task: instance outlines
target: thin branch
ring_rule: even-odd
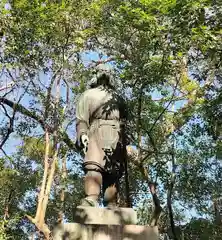
[[[0,90],[1,91],[9,89],[7,88],[12,88],[15,84],[15,82],[13,81],[11,82],[5,86],[1,87]]]
[[[6,113],[6,115],[9,119],[9,127],[8,127],[6,135],[0,144],[0,148],[1,150],[8,139],[10,135],[13,131],[13,128],[15,116],[15,111],[13,111],[13,116],[11,117],[9,116],[3,104],[2,106]]]
[[[53,84],[56,78],[58,73],[61,71],[62,67],[60,67],[54,74],[51,79],[50,84],[47,90],[46,104],[45,108],[44,119],[45,121],[48,117],[49,110],[50,106],[51,92]]]
[[[195,105],[198,97],[199,98],[204,97],[205,91],[206,90],[208,89],[213,82],[214,80],[214,73],[215,69],[213,69],[211,73],[208,77],[204,86],[199,89],[195,91],[195,98],[189,99],[188,103],[176,113],[174,115],[174,119],[176,116],[183,115],[186,117],[182,121],[178,123],[174,123],[174,126],[169,134],[165,136],[165,139],[168,139],[172,134],[178,130],[187,122],[188,122],[191,117],[191,114],[187,114],[188,111],[194,112],[196,110],[195,107]]]
[[[1,144],[0,143],[0,148],[1,150],[3,146],[8,139],[10,135],[13,131],[13,127],[14,123],[15,115],[16,114],[15,105],[13,107],[13,112],[12,117],[9,116],[6,109],[5,108],[3,104],[2,105],[0,100],[0,103],[2,106],[4,110],[6,115],[9,119],[9,126],[6,136],[3,140]],[[25,89],[23,94],[22,94],[18,100],[17,104],[19,104],[19,103],[22,99],[26,92],[30,84],[30,82],[29,82]],[[10,71],[9,73],[11,74]]]
[[[168,108],[172,102],[174,98],[176,91],[179,81],[177,78],[176,85],[175,84],[174,88],[171,98],[168,103],[167,105],[162,111],[154,122],[149,131],[147,132],[151,133],[154,128],[156,124],[160,119]]]
[[[7,154],[3,148],[0,149],[2,151],[6,158],[8,158],[10,161],[11,159]]]
[[[33,111],[31,111],[25,108],[25,107],[18,103],[15,103],[12,101],[2,97],[0,97],[0,103],[6,104],[8,106],[12,108],[17,112],[21,112],[20,113],[29,117],[35,120],[40,123],[43,129],[45,128],[45,124],[42,118],[39,116]]]
[[[116,57],[110,57],[104,60],[95,61],[93,60],[91,64],[90,63],[89,68],[92,68],[98,66],[100,64],[104,64],[109,62],[114,61],[118,58]],[[123,60],[126,58],[123,56],[119,57]]]
[[[4,105],[0,103],[0,104],[4,111],[4,114],[10,119],[11,118],[8,113]]]

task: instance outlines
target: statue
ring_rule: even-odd
[[[123,174],[124,170],[124,161],[123,163],[125,147],[124,141],[125,135],[124,127],[127,119],[127,113],[124,101],[117,93],[115,89],[115,83],[113,75],[108,65],[99,65],[96,69],[95,74],[89,84],[90,88],[84,92],[82,94],[78,100],[76,108],[76,113],[77,145],[83,149],[85,156],[83,164],[83,168],[85,173],[84,183],[85,193],[86,197],[81,202],[81,206],[98,206],[98,200],[102,186],[103,200],[103,205],[109,207],[117,205],[119,186],[119,181]]]

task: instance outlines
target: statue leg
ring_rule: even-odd
[[[103,176],[103,203],[105,207],[112,207],[117,206],[118,197],[119,189],[119,180],[116,176],[106,173],[104,173]]]
[[[97,206],[98,204],[98,199],[100,194],[102,182],[102,176],[101,172],[99,168],[96,168],[96,166],[92,164],[91,166],[90,164],[84,167],[86,168],[84,169],[86,173],[84,180],[84,185],[85,193],[86,197],[82,200],[81,205],[84,206]]]

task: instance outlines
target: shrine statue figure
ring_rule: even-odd
[[[125,103],[122,97],[117,94],[116,87],[116,83],[111,70],[113,70],[107,65],[100,65],[96,67],[94,75],[90,82],[89,87],[78,99],[76,109],[76,116],[77,142],[78,146],[84,150],[85,155],[83,163],[83,167],[85,174],[84,181],[85,197],[81,202],[81,206],[98,206],[98,201],[102,186],[103,202],[104,206],[116,206],[118,197],[119,187],[119,181],[124,172],[124,156],[126,149],[124,142],[126,137],[125,126],[127,119],[127,112]]]

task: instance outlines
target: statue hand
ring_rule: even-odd
[[[83,136],[82,134],[80,138],[81,144],[83,146],[85,153],[87,151],[88,143],[89,143],[89,139],[87,135],[85,134],[83,134]]]

